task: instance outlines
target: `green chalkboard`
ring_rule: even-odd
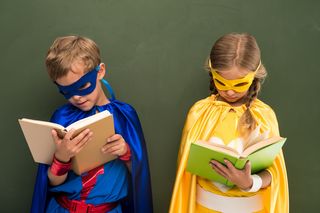
[[[150,161],[153,191],[154,211],[161,213],[168,211],[175,174],[177,153],[180,141],[181,132],[187,111],[194,102],[209,95],[209,79],[203,68],[203,64],[215,40],[223,34],[231,32],[249,32],[256,37],[262,51],[262,59],[269,72],[260,97],[274,108],[277,114],[282,135],[289,138],[284,148],[290,187],[290,204],[291,212],[316,212],[319,186],[313,185],[319,181],[320,169],[316,160],[320,144],[317,138],[320,118],[318,92],[320,88],[318,78],[320,78],[318,52],[320,45],[320,1],[278,0],[261,1],[257,0],[95,0],[88,1],[74,0],[59,0],[52,1],[34,0],[22,1],[12,0],[0,0],[0,60],[1,68],[0,99],[1,138],[0,161],[1,166],[0,185],[2,192],[0,196],[1,212],[29,212],[36,169],[17,122],[19,117],[31,117],[37,119],[49,119],[54,109],[65,102],[47,76],[44,64],[45,53],[55,37],[64,35],[77,34],[89,37],[96,41],[100,47],[103,61],[108,65],[107,77],[116,92],[117,98],[133,105],[139,114],[145,133]],[[299,159],[295,156],[305,156]]]

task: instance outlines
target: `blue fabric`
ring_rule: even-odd
[[[65,86],[59,85],[56,81],[55,84],[56,84],[58,88],[60,93],[67,99],[69,99],[73,96],[77,95],[80,96],[84,96],[90,94],[96,87],[97,76],[99,69],[100,71],[100,66],[98,65],[92,70],[85,74],[78,80],[70,85]],[[81,88],[88,84],[89,82],[89,86],[86,88]]]
[[[132,171],[130,176],[128,195],[126,198],[121,200],[122,211],[126,213],[129,212],[134,213],[147,212],[145,213],[153,212],[151,187],[147,153],[143,134],[139,119],[133,107],[117,100],[111,100],[111,102],[103,106],[97,106],[89,111],[83,111],[69,104],[64,105],[55,112],[51,120],[64,126],[65,127],[78,120],[94,114],[96,110],[101,111],[108,110],[114,117],[115,130],[117,134],[121,134],[130,147],[132,156],[131,160],[132,164]],[[44,212],[51,195],[48,191],[47,165],[39,164],[33,197],[31,212],[38,213]]]
[[[48,207],[46,211],[46,213],[69,213],[69,211],[68,210],[61,207],[55,199],[51,199],[48,205]]]
[[[104,173],[97,176],[95,187],[91,190],[86,199],[86,203],[95,205],[103,203],[107,203],[116,202],[122,199],[127,196],[128,186],[128,172],[126,166],[121,160],[117,159],[104,164]],[[82,176],[88,175],[85,173],[80,176],[70,171],[68,175],[67,179],[63,184],[56,186],[49,187],[50,192],[60,193],[64,193],[71,200],[80,200],[80,197],[82,189]]]
[[[69,213],[69,211],[61,207],[60,206],[54,198],[49,204],[50,206],[50,210],[45,213]],[[107,213],[122,213],[121,205],[120,204],[114,208],[110,211]]]
[[[111,97],[111,100],[114,100],[115,99],[115,95],[112,88],[108,82],[107,80],[103,79],[101,79],[101,81],[105,86],[109,92]]]
[[[98,175],[95,186],[90,192],[86,198],[86,203],[96,205],[103,203],[107,203],[116,202],[123,199],[127,196],[128,188],[128,172],[126,166],[121,160],[117,159],[107,163],[103,166],[104,170],[103,174]],[[60,193],[64,193],[71,200],[80,200],[81,193],[82,189],[82,178],[71,171],[69,172],[67,180],[63,184],[52,187],[48,187],[50,192]],[[47,207],[47,213],[58,212],[62,212],[66,210],[62,207],[56,202],[55,198],[51,197],[49,203]],[[81,175],[86,176],[87,172]]]

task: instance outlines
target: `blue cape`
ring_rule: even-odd
[[[129,184],[129,190],[127,198],[125,200],[121,201],[123,212],[133,212],[137,213],[144,212],[148,213],[153,212],[151,187],[149,169],[146,147],[141,125],[136,112],[133,107],[125,103],[112,99],[109,104],[102,106],[97,106],[89,111],[83,111],[69,104],[64,105],[57,110],[53,115],[51,121],[66,126],[80,119],[87,117],[96,113],[96,110],[101,111],[107,110],[114,116],[115,131],[117,134],[121,134],[130,147],[132,155],[132,165],[131,180]],[[38,213],[45,212],[46,207],[46,203],[49,199],[47,171],[49,165],[39,164],[33,196],[31,211],[33,213]]]

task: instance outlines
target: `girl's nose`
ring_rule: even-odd
[[[233,90],[227,90],[226,92],[228,96],[233,96],[235,93],[235,91]]]

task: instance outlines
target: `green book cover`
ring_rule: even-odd
[[[191,144],[187,166],[187,171],[210,180],[212,180],[224,184],[228,186],[233,186],[234,184],[214,171],[209,162],[213,159],[223,164],[225,159],[229,160],[235,167],[239,169],[243,169],[248,159],[251,163],[251,172],[256,173],[272,165],[275,158],[280,151],[286,140],[286,138],[278,137],[273,137],[268,139],[258,142],[245,149],[241,155],[231,148],[222,145],[210,144],[204,141],[198,141]]]

